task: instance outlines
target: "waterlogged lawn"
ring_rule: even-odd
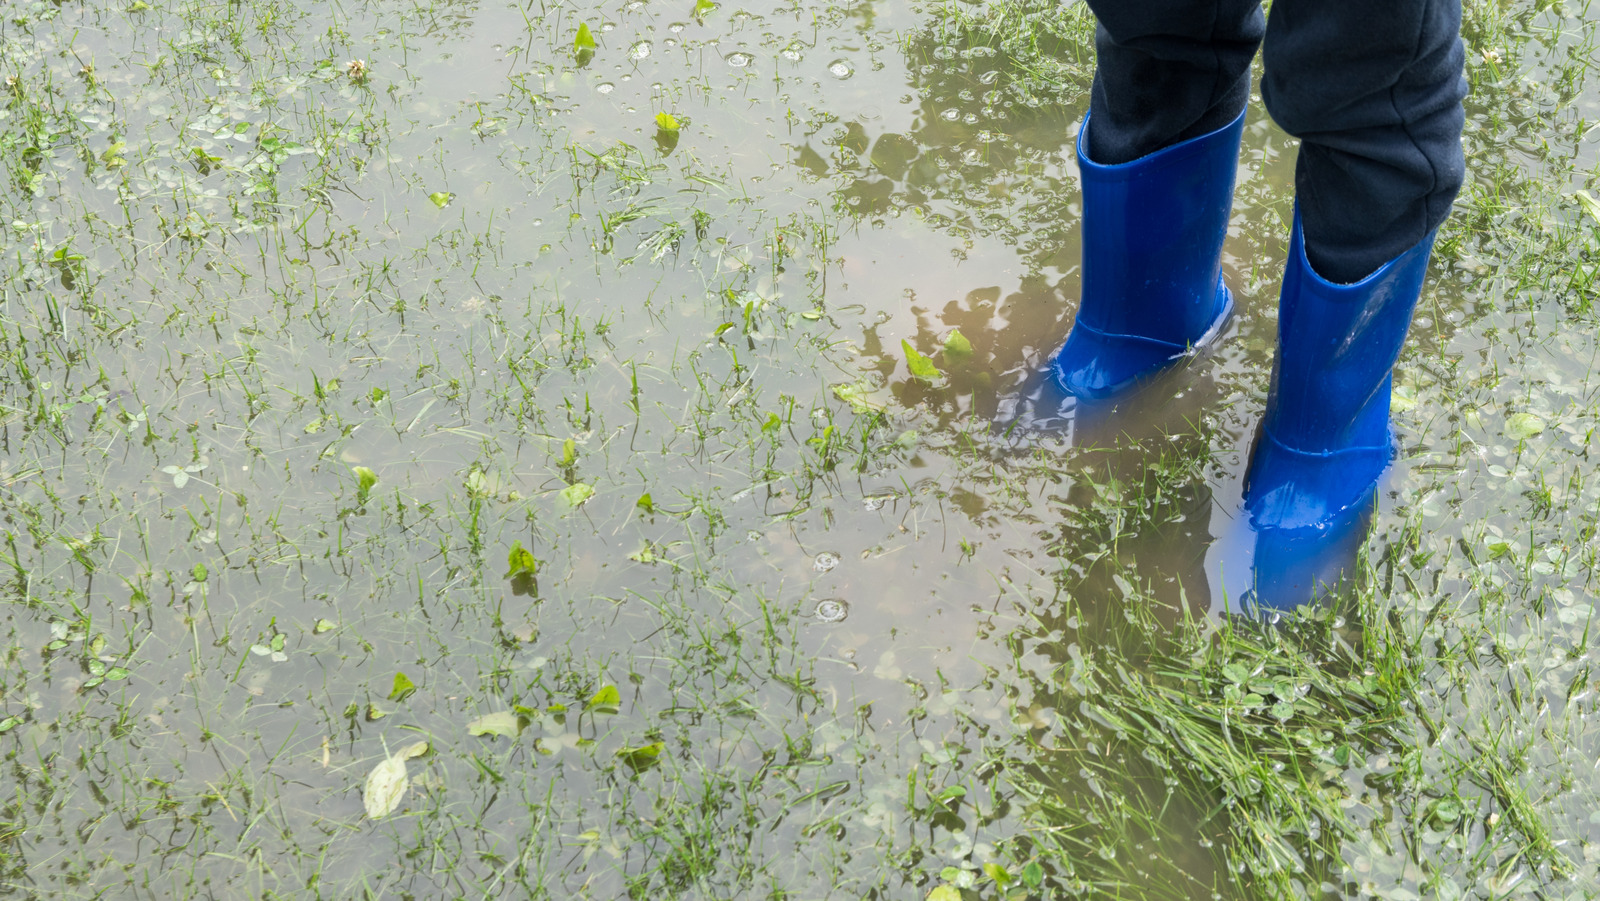
[[[1070,150],[1092,72],[1092,23],[1082,6],[1030,0],[982,3],[488,2],[15,2],[0,9],[0,581],[0,894],[25,898],[1190,898],[1583,899],[1600,892],[1596,447],[1600,101],[1595,13],[1579,2],[1468,2],[1470,183],[1442,237],[1394,393],[1403,449],[1354,588],[1332,605],[1265,625],[1226,618],[1210,538],[1227,527],[1266,390],[1291,196],[1294,144],[1253,111],[1226,264],[1241,305],[1227,342],[1188,378],[1113,423],[1082,423],[1036,404],[1037,373],[1070,324],[1078,277],[1078,194]]]

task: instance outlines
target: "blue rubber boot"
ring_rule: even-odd
[[[1401,350],[1421,289],[1435,232],[1360,281],[1349,285],[1329,283],[1312,270],[1305,254],[1301,222],[1297,210],[1279,306],[1279,345],[1266,412],[1246,479],[1244,505],[1254,529],[1329,531],[1349,517],[1352,510],[1371,503],[1376,483],[1394,455],[1389,416],[1392,371]]]
[[[1140,381],[1188,357],[1216,338],[1232,311],[1234,300],[1220,278],[1220,256],[1230,214],[1244,119],[1242,115],[1217,131],[1176,144],[1134,161],[1117,165],[1099,165],[1088,158],[1087,147],[1092,115],[1086,117],[1076,145],[1083,192],[1082,238],[1083,249],[1081,302],[1073,328],[1051,365],[1055,378],[1066,393],[1088,400],[1103,400],[1136,386]]]

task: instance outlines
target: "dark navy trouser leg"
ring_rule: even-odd
[[[1295,176],[1308,257],[1317,273],[1335,282],[1354,282],[1415,245],[1443,221],[1465,176],[1460,140],[1466,87],[1460,38],[1460,0],[1275,0],[1265,31],[1263,94],[1268,111],[1282,128],[1302,140]],[[1089,153],[1098,163],[1122,163],[1221,126],[1242,110],[1248,96],[1250,61],[1263,32],[1257,0],[1088,0],[1100,22]]]
[[[1466,91],[1460,0],[1275,0],[1265,40],[1262,93],[1268,110],[1280,127],[1302,140],[1295,179],[1308,259],[1317,273],[1334,282],[1355,282],[1417,244],[1446,218],[1466,172],[1461,142]]]
[[[1129,162],[1175,143],[1215,131],[1234,120],[1245,108],[1250,92],[1250,66],[1266,30],[1259,0],[1086,0],[1099,22],[1096,35],[1097,65],[1091,96],[1093,120],[1088,143],[1089,158],[1107,166]]]

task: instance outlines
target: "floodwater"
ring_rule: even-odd
[[[1593,226],[1577,193],[1594,183],[1594,24],[1584,9],[1529,3],[1470,7],[1472,185],[1443,237],[1396,384],[1401,451],[1346,607],[1316,610],[1302,632],[1232,634],[1215,569],[1271,371],[1277,285],[1292,207],[1293,142],[1252,108],[1224,265],[1239,308],[1217,350],[1108,418],[1061,410],[1037,376],[1070,327],[1080,263],[1073,140],[1092,71],[1091,23],[1079,5],[763,4],[269,3],[12,4],[0,29],[9,79],[0,98],[6,265],[0,302],[0,478],[8,651],[0,668],[0,884],[17,897],[926,897],[944,887],[975,897],[1586,897],[1600,859],[1591,638],[1595,557]],[[912,377],[902,341],[942,369],[934,382]]]

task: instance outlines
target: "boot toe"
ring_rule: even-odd
[[[1254,527],[1263,530],[1327,530],[1346,517],[1349,511],[1371,501],[1376,484],[1392,458],[1391,445],[1353,447],[1325,453],[1302,452],[1280,442],[1264,431],[1251,468],[1244,505]]]
[[[1106,333],[1080,320],[1075,324],[1051,365],[1056,381],[1066,393],[1087,400],[1105,400],[1127,391],[1149,377],[1194,355],[1217,339],[1233,311],[1232,293],[1219,283],[1211,322],[1192,345],[1181,345],[1146,337]]]
[[[1052,363],[1052,369],[1061,388],[1071,395],[1092,400],[1106,399],[1131,387],[1142,378],[1163,368],[1184,355],[1186,348],[1134,336],[1106,335],[1080,322],[1073,329]]]

